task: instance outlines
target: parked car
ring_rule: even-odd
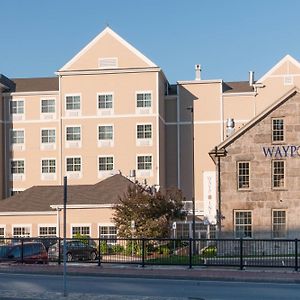
[[[14,262],[35,263],[48,263],[48,254],[46,249],[42,242],[23,242],[23,244],[19,243],[3,245],[0,246],[0,262]]]
[[[83,241],[77,240],[71,240],[66,242],[67,254],[66,253],[67,261],[82,260],[96,260],[98,256],[98,253],[96,245]],[[49,247],[48,254],[50,260],[57,260],[59,257],[59,249],[60,247],[60,256],[62,261],[63,259],[63,240],[60,245],[57,243]]]

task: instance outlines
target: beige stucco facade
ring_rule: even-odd
[[[108,27],[59,70],[55,73],[59,88],[53,90],[29,88],[18,90],[9,89],[0,79],[1,142],[0,169],[0,198],[6,198],[13,192],[21,191],[35,185],[61,185],[66,174],[70,185],[93,184],[119,172],[128,177],[135,170],[138,182],[161,187],[178,186],[183,192],[187,201],[191,201],[194,194],[196,206],[196,215],[215,224],[217,202],[215,165],[208,155],[209,151],[227,138],[226,121],[234,118],[235,130],[241,128],[294,86],[300,86],[300,63],[287,55],[260,79],[250,83],[246,82],[226,83],[222,79],[204,80],[198,74],[197,79],[189,81],[179,81],[174,85],[170,85],[161,69],[126,41]],[[100,138],[100,130],[104,130],[104,137]],[[42,112],[42,102],[47,106]],[[193,114],[186,108],[193,107]],[[194,151],[194,166],[192,157]],[[190,204],[187,209],[191,212]]]

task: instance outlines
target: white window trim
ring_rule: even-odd
[[[43,227],[55,227],[56,229],[56,237],[58,237],[58,231],[57,224],[53,223],[55,224],[38,224],[38,237],[42,236],[40,234],[40,228]]]
[[[137,154],[136,155],[136,169],[137,177],[143,178],[148,177],[153,177],[154,158],[154,157],[152,153],[139,153]],[[151,166],[152,168],[147,170],[143,169],[144,170],[139,170],[138,167],[138,157],[140,156],[151,156],[152,158],[151,162]]]
[[[25,175],[26,173],[26,162],[25,158],[16,158],[14,159],[10,159],[10,165],[9,163],[10,169],[10,180],[13,181],[24,181],[26,177]],[[20,173],[16,174],[11,173],[11,163],[14,161],[24,161],[24,173]]]
[[[136,123],[136,130],[135,134],[136,140],[136,146],[152,146],[153,142],[153,126],[152,122],[148,122],[150,123]],[[140,139],[137,137],[138,129],[137,130],[138,125],[143,125],[143,126],[147,125],[151,125],[151,138],[140,138]]]
[[[98,155],[97,158],[97,166],[98,178],[104,179],[103,178],[103,177],[107,177],[113,175],[115,175],[117,173],[115,167],[115,159],[114,155],[110,154],[105,154],[107,155]],[[111,170],[100,171],[99,168],[99,158],[101,158],[102,157],[112,157],[113,159],[113,169]]]
[[[91,225],[93,224],[89,223],[71,223],[70,226],[70,237],[73,237],[73,227],[89,227],[89,232],[90,232],[89,236],[92,237],[92,227]]]
[[[136,114],[152,114],[153,112],[153,102],[154,104],[153,97],[153,91],[142,90],[140,91],[135,91],[135,102]],[[145,93],[150,93],[151,95],[151,106],[149,107],[137,107],[137,95],[140,94],[147,94]]]
[[[78,179],[82,178],[82,174],[83,166],[82,156],[80,155],[71,155],[69,156],[65,156],[65,173],[68,177],[70,179]],[[69,158],[80,158],[81,160],[81,171],[67,171],[67,159]]]
[[[65,147],[68,148],[81,148],[82,146],[82,125],[72,124],[70,125],[65,125]],[[80,129],[80,140],[76,140],[70,141],[67,140],[67,128],[71,128],[72,127],[79,127]]]
[[[101,92],[97,93],[96,109],[98,117],[99,116],[104,116],[113,115],[114,113],[114,107],[115,97],[114,92],[108,91],[106,92]],[[98,106],[99,100],[99,96],[101,96],[102,95],[112,95],[112,108],[99,108]]]
[[[65,94],[64,97],[64,102],[65,116],[67,117],[74,118],[78,118],[76,117],[81,116],[82,106],[83,101],[82,100],[82,94],[80,93],[72,93],[70,94]],[[80,98],[80,109],[67,109],[67,103],[66,98],[72,96],[79,96]]]
[[[98,124],[97,127],[97,143],[98,147],[114,147],[114,143],[115,133],[114,124]],[[107,140],[100,140],[99,137],[99,127],[101,126],[112,126],[113,134],[113,139]]]
[[[252,234],[251,238],[248,237],[246,238],[253,239],[253,232],[254,234],[253,229],[254,229],[253,224],[253,210],[245,209],[246,210],[240,209],[236,209],[238,210],[233,210],[234,218],[234,238],[239,238],[241,237],[237,237],[236,234],[237,234],[236,229],[237,224],[236,223],[236,213],[239,212],[250,212],[251,214],[251,236]],[[243,224],[243,226],[249,226],[244,224]]]
[[[10,129],[10,134],[9,138],[10,140],[11,150],[16,151],[24,151],[25,149],[26,139],[25,132],[25,128],[14,128]],[[12,132],[14,132],[15,131],[23,131],[24,135],[24,142],[22,143],[12,143],[12,140],[11,135],[12,137]]]
[[[46,181],[52,181],[57,179],[57,160],[55,157],[48,158],[48,157],[46,158],[44,157],[40,159],[40,176],[41,180]],[[56,172],[54,173],[42,173],[42,161],[45,160],[55,160],[55,170]]]
[[[13,238],[14,237],[13,232],[14,234],[14,228],[23,227],[28,227],[30,230],[29,237],[32,237],[32,224],[12,224],[12,230],[11,234]]]
[[[10,119],[13,121],[20,121],[25,120],[26,107],[25,104],[26,103],[24,98],[21,98],[17,99],[11,99],[9,103],[9,107]],[[23,101],[23,107],[24,109],[23,113],[11,113],[11,103],[14,102],[21,102],[19,101]]]
[[[106,222],[108,223],[97,223],[97,232],[98,236],[97,236],[99,239],[100,235],[100,227],[116,227],[116,224],[114,223],[110,223]],[[118,236],[118,229],[117,232],[116,239]]]
[[[249,161],[245,161],[245,160],[243,161],[237,161],[237,190],[240,191],[246,191],[251,189],[251,162]],[[248,163],[249,167],[249,187],[239,187],[239,165],[242,163]]]
[[[56,150],[57,133],[57,132],[56,128],[52,127],[53,128],[41,128],[40,131],[40,148],[41,150],[45,150],[49,151],[52,150]],[[42,131],[44,130],[54,130],[55,132],[55,143],[42,143]]]
[[[6,238],[6,224],[0,224],[0,228],[4,228],[4,234],[3,238]]]
[[[57,101],[56,97],[41,97],[40,100],[40,119],[43,120],[55,120],[56,118],[57,105]],[[43,113],[42,110],[42,100],[54,100],[55,104],[54,106],[55,108],[55,112],[53,113],[54,112],[48,113],[50,112],[46,113]]]

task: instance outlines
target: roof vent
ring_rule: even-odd
[[[226,137],[228,137],[232,135],[235,131],[235,123],[233,118],[228,118],[226,121]]]
[[[100,69],[104,69],[117,68],[118,66],[118,59],[115,57],[111,57],[113,58],[100,58],[99,61],[99,67]]]
[[[195,67],[195,80],[201,80],[201,66],[200,64],[196,64]]]
[[[249,71],[249,85],[252,86],[253,86],[254,82],[254,71]]]

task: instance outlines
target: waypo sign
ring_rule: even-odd
[[[300,157],[300,146],[292,145],[278,145],[280,146],[264,147],[262,148],[264,153],[265,157],[276,158],[298,157]]]

